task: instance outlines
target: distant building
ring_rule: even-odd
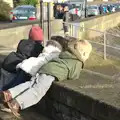
[[[4,1],[10,5],[10,7],[14,8],[13,7],[13,0],[2,0]]]

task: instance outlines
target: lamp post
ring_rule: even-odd
[[[50,2],[48,2],[47,5],[47,15],[48,27],[48,40],[50,40],[51,36],[51,23],[50,19],[51,13],[50,6]]]
[[[47,24],[48,36],[48,40],[50,40],[51,36],[51,23],[50,19],[51,13],[51,8],[50,10],[51,6],[50,8],[50,2],[53,0],[40,0],[40,25],[43,30],[44,33],[44,19],[46,18],[43,16],[47,14]],[[45,13],[44,14],[45,10],[44,12],[44,7],[47,7],[47,12]],[[46,5],[48,6],[44,6],[43,2],[44,3],[48,4]],[[44,42],[45,44],[45,41]]]
[[[43,0],[40,0],[40,25],[44,32],[44,26],[43,28],[44,24],[43,21],[44,23],[44,13],[43,4]]]
[[[84,3],[84,4],[85,10],[84,8],[85,12],[85,19],[87,16],[87,0],[85,0]]]

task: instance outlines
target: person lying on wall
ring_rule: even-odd
[[[75,80],[79,79],[80,75],[80,71],[83,69],[84,63],[89,57],[90,54],[92,50],[92,46],[88,41],[84,40],[74,40],[67,43],[67,47],[64,52],[63,49],[63,48],[59,43],[58,52],[60,53],[59,57],[57,57],[54,59],[53,59],[46,64],[41,67],[41,63],[38,71],[38,69],[37,68],[37,72],[34,68],[35,72],[36,73],[32,72],[29,74],[34,73],[34,74],[30,81],[25,81],[27,82],[18,85],[12,88],[5,91],[0,92],[0,97],[1,105],[2,105],[11,112],[17,117],[19,118],[20,116],[20,110],[23,110],[33,105],[37,104],[46,93],[54,81],[60,81],[72,79]],[[36,59],[39,58],[38,56]]]
[[[16,66],[17,72],[17,74],[15,78],[11,80],[12,81],[2,87],[3,89],[1,90],[6,90],[20,84],[30,80],[30,78],[30,77],[29,78],[29,79],[26,79],[26,76],[32,76],[34,76],[40,68],[42,66],[54,58],[58,57],[61,51],[61,47],[60,49],[61,46],[58,44],[61,44],[63,49],[65,49],[67,44],[68,39],[66,39],[61,36],[53,36],[52,35],[51,40],[49,40],[44,48],[42,53],[40,53],[38,57],[31,57],[27,59],[24,60]]]

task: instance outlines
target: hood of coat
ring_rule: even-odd
[[[84,62],[82,58],[80,53],[76,47],[76,40],[71,42],[68,44],[68,51],[72,54],[79,60],[83,62]]]
[[[80,60],[72,53],[70,52],[72,51],[67,50],[69,51],[66,51],[62,52],[59,56],[59,58],[64,59],[73,59]]]
[[[52,40],[48,40],[46,44],[46,47],[53,46],[54,48],[58,48],[61,53],[62,49],[62,46],[58,41]]]
[[[59,56],[60,59],[70,59],[79,60],[82,64],[82,69],[84,66],[84,62],[78,58],[75,54],[71,53],[71,51],[67,50],[69,51],[62,52]]]

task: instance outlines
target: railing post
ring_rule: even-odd
[[[70,30],[70,36],[72,36],[72,27],[71,26],[73,25],[69,24],[69,30],[70,28],[69,32]]]
[[[40,25],[43,30],[44,33],[44,11],[43,0],[40,0]]]
[[[106,61],[106,39],[107,41],[106,36],[106,30],[104,33],[104,58]]]
[[[73,23],[72,25],[72,37],[73,35]]]
[[[50,40],[51,36],[51,26],[50,17],[51,13],[50,10],[51,12],[50,7],[50,2],[48,2],[47,5],[47,19],[48,23],[47,21],[48,26],[47,30],[48,28],[48,40]]]

